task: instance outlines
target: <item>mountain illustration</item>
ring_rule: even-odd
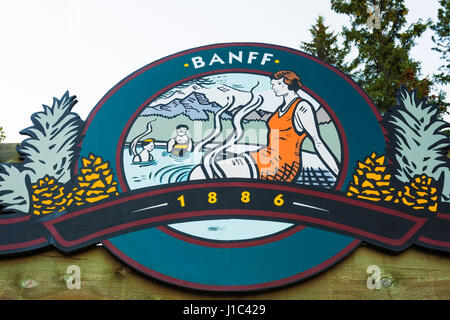
[[[182,114],[186,116],[191,120],[209,120],[209,112],[214,114],[220,110],[221,106],[214,102],[209,101],[203,93],[193,92],[184,98],[176,98],[165,104],[160,104],[153,106],[148,106],[141,114],[141,116],[162,116],[168,118],[173,118]],[[221,119],[231,119],[231,115],[224,113]]]
[[[148,105],[141,114],[141,116],[160,116],[171,119],[179,115],[185,115],[191,120],[201,120],[206,121],[210,119],[209,114],[213,115],[223,107],[232,104],[231,109],[223,113],[221,117],[224,120],[228,120],[243,106],[248,104],[253,98],[250,92],[242,90],[223,84],[219,84],[208,88],[194,83],[180,89],[169,95],[162,95]],[[258,96],[262,99],[262,103],[258,108],[247,115],[243,121],[267,121],[270,116],[282,103],[282,99],[275,96],[272,90],[256,91],[253,96]],[[316,111],[317,120],[319,124],[332,121],[326,112],[317,102],[311,103]],[[305,98],[309,101],[313,101],[310,96],[303,92],[301,96],[306,94]]]
[[[241,107],[249,103],[252,99],[252,93],[222,83],[207,87],[197,83],[187,85],[182,87],[168,95],[165,93],[149,104],[149,105],[141,114],[141,116],[151,116],[149,115],[162,116],[168,118],[172,118],[182,114],[186,116],[191,120],[209,120],[209,113],[214,114],[219,111],[222,107],[230,106],[231,108],[222,114],[221,118],[228,121]],[[259,107],[258,112],[253,112],[244,119],[248,121],[257,120],[264,120],[263,117],[267,112],[263,109]],[[272,100],[271,98],[266,98],[266,103]],[[258,91],[257,95],[266,94]]]
[[[250,121],[260,121],[267,122],[271,115],[271,113],[258,109],[260,110],[255,110],[251,112],[243,119],[245,123],[246,123]],[[236,111],[238,110],[232,111],[233,115],[238,112]]]

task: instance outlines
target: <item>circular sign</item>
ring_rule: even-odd
[[[80,156],[85,157],[91,152],[109,161],[117,177],[122,192],[134,193],[164,185],[184,186],[176,197],[129,213],[138,215],[141,210],[164,210],[165,206],[176,205],[182,208],[202,208],[202,212],[221,210],[221,214],[210,217],[183,214],[184,219],[166,225],[139,230],[113,237],[103,242],[109,251],[136,270],[161,280],[189,288],[220,291],[244,291],[275,287],[309,277],[335,264],[355,249],[361,241],[348,236],[295,223],[270,214],[253,216],[252,212],[265,201],[270,201],[270,205],[281,206],[288,200],[299,212],[310,206],[287,197],[283,190],[344,190],[351,179],[352,165],[372,152],[382,153],[385,148],[385,139],[379,122],[381,118],[369,97],[347,76],[335,68],[303,52],[274,45],[251,43],[213,44],[181,52],[147,65],[122,80],[103,97],[88,117]],[[209,190],[196,191],[185,186],[201,184],[203,180],[222,183]],[[261,182],[261,191],[256,194],[243,181]],[[235,211],[245,209],[246,215],[235,217]],[[236,209],[226,209],[230,203],[236,203]],[[225,191],[228,182],[234,191]],[[314,206],[313,210],[327,210]]]

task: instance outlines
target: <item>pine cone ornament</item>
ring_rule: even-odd
[[[56,179],[50,176],[46,175],[44,178],[40,179],[34,184],[32,186],[32,190],[33,192],[31,196],[32,200],[32,212],[36,215],[45,214],[62,211],[66,209],[68,205],[65,197],[64,190],[64,186],[56,181]]]

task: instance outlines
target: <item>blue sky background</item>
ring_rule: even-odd
[[[224,1],[202,0],[178,1],[173,0],[151,1],[130,0],[126,1],[101,0],[93,1],[70,0],[66,1],[51,0],[29,1],[1,1],[0,6],[0,103],[2,114],[0,122],[7,134],[6,142],[21,142],[24,137],[19,134],[20,130],[31,125],[30,114],[41,110],[41,104],[51,104],[53,96],[60,97],[67,89],[78,97],[79,102],[74,110],[84,119],[107,91],[123,78],[137,69],[159,58],[190,48],[214,43],[247,41],[271,43],[299,49],[299,43],[312,39],[308,30],[320,13],[325,17],[326,23],[336,30],[340,30],[340,25],[349,23],[347,17],[332,12],[328,0],[303,1],[231,0]],[[438,53],[432,51],[431,33],[430,29],[418,41],[412,53],[414,58],[421,61],[424,76],[433,74],[441,63]],[[407,18],[411,22],[419,18],[436,18],[439,6],[437,0],[422,1],[418,0],[406,0],[409,11]]]

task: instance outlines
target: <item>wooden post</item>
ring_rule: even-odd
[[[15,163],[20,162],[21,162],[20,157],[16,149],[19,145],[18,143],[0,143],[0,163],[11,162]]]

